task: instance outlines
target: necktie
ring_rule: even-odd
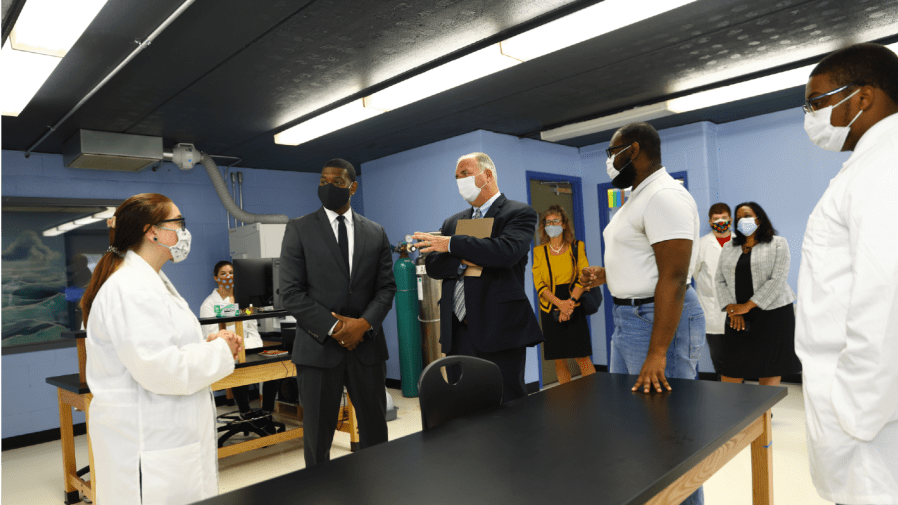
[[[338,242],[341,254],[348,270],[350,266],[349,259],[348,236],[347,229],[345,222],[345,216],[341,215],[337,217],[338,223]]]
[[[454,304],[454,312],[459,321],[464,321],[466,316],[465,299],[463,270],[461,270],[455,287],[453,300]],[[478,219],[482,217],[481,211],[478,207],[473,214],[473,219]]]

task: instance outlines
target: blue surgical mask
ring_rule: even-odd
[[[747,237],[753,234],[757,230],[758,226],[755,218],[746,217],[739,220],[737,227],[738,231],[743,235]]]
[[[564,228],[560,225],[545,225],[545,231],[548,236],[552,238],[556,237],[562,234]]]

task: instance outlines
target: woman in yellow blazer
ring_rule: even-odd
[[[577,282],[579,278],[576,274],[589,265],[583,242],[575,240],[572,227],[564,209],[557,205],[552,205],[541,217],[538,227],[541,245],[534,249],[532,270],[541,308],[541,324],[544,337],[544,359],[555,360],[556,371],[560,384],[572,380],[566,359],[573,358],[577,361],[583,377],[596,372],[591,360],[592,346],[586,316],[578,301],[585,289]]]

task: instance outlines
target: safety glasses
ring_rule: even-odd
[[[855,83],[851,83],[841,87],[823,94],[818,95],[807,99],[803,107],[805,114],[811,113],[815,113],[815,103],[826,97],[831,96],[838,93],[843,91],[852,86],[858,85]]]

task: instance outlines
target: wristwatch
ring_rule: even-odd
[[[571,301],[572,300],[576,303],[580,302],[579,301],[579,298],[577,298],[571,297]]]

